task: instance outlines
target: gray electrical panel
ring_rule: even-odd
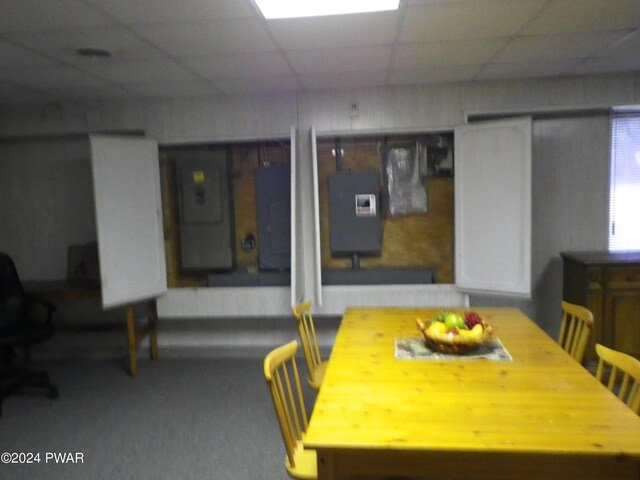
[[[260,166],[256,171],[256,192],[258,231],[259,265],[261,270],[285,270],[290,268],[291,248],[291,228],[290,165]]]
[[[233,267],[233,224],[231,190],[229,182],[229,171],[227,149],[214,150],[194,151],[187,150],[175,153],[180,209],[181,264],[183,269],[229,269]]]
[[[329,189],[330,249],[332,253],[341,255],[360,253],[376,254],[381,252],[381,218],[379,200],[380,179],[378,171],[363,171],[359,172],[345,171],[339,171],[330,175],[328,183]]]

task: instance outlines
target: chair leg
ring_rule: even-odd
[[[37,393],[44,391],[49,399],[54,399],[59,397],[59,392],[57,387],[52,383],[48,374],[46,371],[21,371],[21,369],[17,369],[11,365],[12,361],[15,356],[13,349],[6,349],[1,353],[4,361],[0,370],[0,417],[1,413],[2,400],[10,395],[18,393],[27,392]]]
[[[27,389],[45,390],[48,394],[48,397],[52,399],[58,398],[59,394],[57,387],[51,383],[48,373],[44,371],[38,371],[36,372],[31,372],[23,374],[20,379],[17,388],[18,390]]]

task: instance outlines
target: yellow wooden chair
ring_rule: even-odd
[[[311,313],[311,301],[306,301],[296,305],[293,309],[293,313],[296,319],[299,333],[309,373],[308,382],[312,389],[318,391],[322,383],[327,365],[327,361],[322,360],[320,354],[316,333],[313,320]]]
[[[582,363],[584,358],[585,352],[593,327],[594,321],[592,312],[585,307],[562,301],[561,305],[563,314],[560,332],[558,342],[564,350],[568,352],[577,362]]]
[[[317,479],[317,458],[315,450],[307,450],[303,448],[302,440],[306,431],[308,420],[295,358],[298,346],[297,340],[272,350],[264,359],[264,372],[274,404],[286,451],[285,464],[288,474],[292,477],[298,479]]]
[[[599,358],[596,374],[596,378],[607,386],[609,390],[617,394],[620,399],[636,413],[640,415],[640,361],[632,356],[606,347],[600,344],[596,344],[596,352]],[[605,367],[610,367],[610,372],[606,381]]]

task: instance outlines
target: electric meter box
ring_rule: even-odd
[[[372,254],[379,254],[381,250],[381,216],[379,200],[380,178],[378,171],[340,171],[331,174],[328,179],[329,201],[330,249],[333,254],[346,255],[357,253]]]
[[[229,269],[233,267],[233,232],[231,192],[229,181],[228,159],[226,149],[219,150],[193,151],[181,152],[175,155],[180,208],[181,265],[185,269]]]

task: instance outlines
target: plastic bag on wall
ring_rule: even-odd
[[[420,175],[419,162],[419,145],[411,146],[387,147],[384,159],[384,173],[388,210],[390,216],[396,216],[427,212],[427,196],[426,187],[423,179]]]

